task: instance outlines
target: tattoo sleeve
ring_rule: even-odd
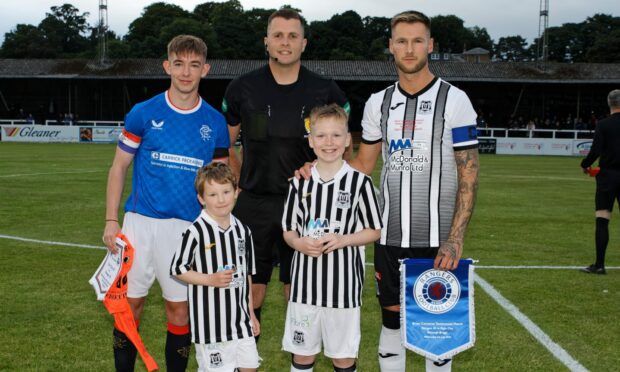
[[[474,148],[455,152],[455,157],[457,168],[457,174],[458,186],[455,209],[451,229],[449,234],[448,241],[453,242],[462,247],[463,242],[466,229],[472,215],[476,199],[478,184],[479,161],[478,148]]]

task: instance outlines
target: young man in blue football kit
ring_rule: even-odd
[[[194,179],[199,168],[213,161],[227,161],[229,143],[227,127],[223,116],[199,97],[198,90],[200,81],[208,72],[210,67],[206,62],[207,47],[202,40],[193,36],[181,35],[172,39],[168,46],[168,58],[162,64],[172,81],[169,89],[147,101],[138,104],[128,113],[109,174],[106,198],[106,223],[103,239],[109,250],[115,252],[114,239],[121,230],[119,222],[119,207],[128,169],[133,161],[133,172],[131,192],[125,204],[125,212],[122,230],[136,249],[134,265],[128,275],[128,301],[138,324],[148,292],[156,277],[160,285],[165,302],[168,330],[166,342],[166,365],[168,371],[184,371],[187,365],[191,341],[188,324],[187,286],[169,276],[170,263],[176,249],[181,243],[182,234],[202,210],[195,196]],[[135,348],[123,333],[114,329],[114,353],[116,370],[133,371],[136,354]]]

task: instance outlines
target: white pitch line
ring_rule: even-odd
[[[483,269],[534,269],[567,270],[577,270],[586,267],[584,266],[531,266],[523,265],[525,266],[503,265],[475,265],[476,269],[482,268]],[[620,269],[620,265],[615,267],[605,267],[605,269]]]
[[[490,284],[475,273],[474,278],[475,283],[479,284],[484,291],[513,317],[537,340],[555,357],[561,362],[570,370],[579,372],[588,370],[576,360],[566,351],[562,347],[556,343],[539,327],[533,322],[514,305],[504,297]]]
[[[484,291],[513,317],[531,334],[561,362],[572,371],[589,371],[577,361],[559,345],[555,343],[552,339],[514,305],[497,291],[494,287],[479,276],[478,274],[474,273],[476,283],[479,284]],[[0,234],[0,238],[42,244],[104,250],[106,247],[80,244],[40,240],[19,237]],[[476,266],[476,268],[512,268],[559,269],[573,269],[577,267],[566,266],[562,267],[546,266]],[[368,266],[372,266],[372,263],[367,263]]]
[[[0,239],[7,239],[42,244],[63,246],[93,249],[105,249],[107,247],[72,243],[41,240],[32,239],[14,236],[0,234]],[[582,268],[581,266],[512,266],[508,265],[504,266],[500,265],[475,265],[476,269],[482,268],[483,269],[545,269],[576,270]],[[607,270],[611,269],[613,270],[620,269],[620,265],[616,267],[606,267]],[[373,262],[367,262],[365,266],[374,266]]]
[[[19,241],[37,243],[39,244],[54,245],[72,247],[86,248],[91,249],[105,249],[107,247],[82,244],[79,244],[63,242],[50,241],[31,239],[25,238],[0,234],[0,238],[5,239],[15,240]]]
[[[84,170],[80,171],[76,171],[56,172],[32,173],[16,174],[4,175],[0,175],[0,178],[18,177],[27,176],[51,175],[60,174],[75,174],[92,173],[105,172],[105,170]]]

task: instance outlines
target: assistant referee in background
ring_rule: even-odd
[[[599,162],[600,170],[596,177],[597,186],[595,200],[596,210],[595,214],[596,218],[595,240],[596,248],[596,262],[580,271],[595,274],[606,274],[604,259],[609,237],[608,225],[615,200],[620,201],[620,89],[615,89],[608,94],[607,101],[610,108],[611,115],[607,118],[598,122],[591,149],[586,158],[582,160],[581,165],[584,173],[588,173],[589,169],[596,159],[600,158]]]

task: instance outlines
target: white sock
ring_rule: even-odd
[[[432,360],[428,359],[426,359],[426,372],[450,372],[451,370],[452,361],[450,358],[445,364],[441,364],[444,362],[436,362],[441,365],[434,364],[436,363]]]
[[[381,372],[404,372],[406,365],[406,353],[401,341],[400,329],[390,329],[382,326],[380,337],[378,350],[379,358],[379,364]]]

